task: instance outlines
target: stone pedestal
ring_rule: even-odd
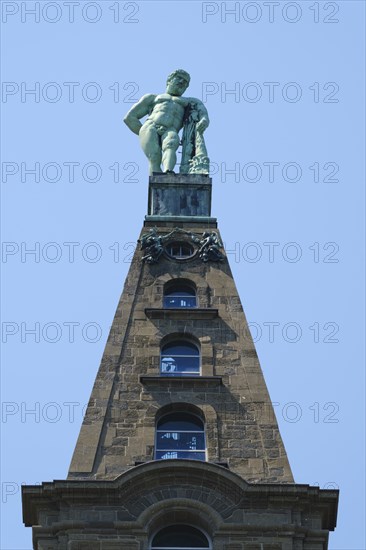
[[[200,174],[161,174],[155,173],[149,179],[148,215],[146,217],[146,221],[172,221],[177,218],[188,220],[193,219],[196,221],[216,221],[211,216],[211,196],[212,180],[208,175]]]

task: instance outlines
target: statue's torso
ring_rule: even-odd
[[[150,120],[169,129],[173,129],[177,132],[183,127],[184,112],[185,108],[188,104],[188,99],[180,96],[172,96],[169,94],[165,93],[163,94],[157,95],[155,99],[152,113],[149,115],[148,120]]]

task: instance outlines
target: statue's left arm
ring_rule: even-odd
[[[198,114],[199,118],[197,123],[196,126],[197,131],[202,134],[206,129],[209,125],[209,118],[207,109],[201,101],[197,99],[195,99],[195,104]]]

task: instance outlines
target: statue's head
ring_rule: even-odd
[[[167,81],[167,86],[166,90],[169,94],[177,96],[181,96],[189,86],[190,79],[190,75],[185,71],[180,69],[174,71],[168,76]]]

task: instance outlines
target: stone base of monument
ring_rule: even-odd
[[[172,173],[166,174],[154,173],[149,179],[148,215],[145,217],[146,221],[176,221],[175,218],[187,221],[191,219],[213,223],[216,222],[216,218],[211,218],[211,198],[212,180],[208,175],[202,174],[178,174]]]

